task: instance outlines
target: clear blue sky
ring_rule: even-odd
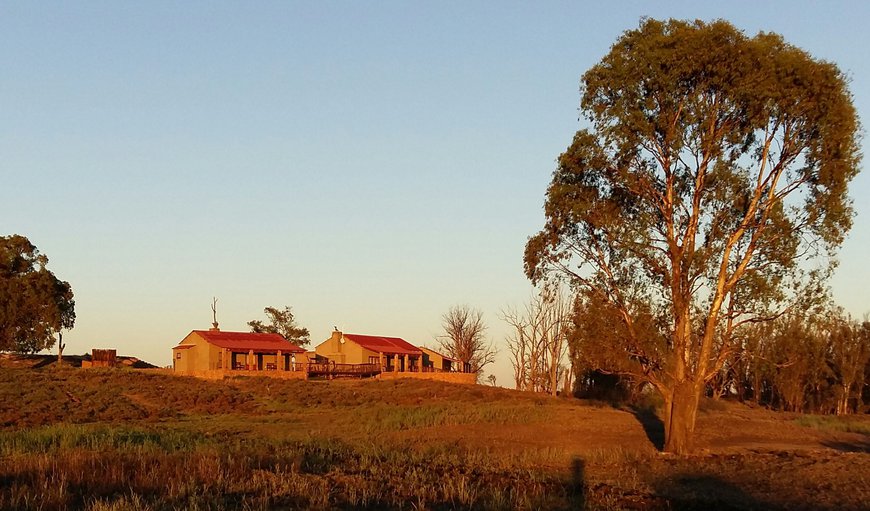
[[[525,301],[532,291],[521,270],[524,240],[541,227],[544,192],[557,158],[578,128],[579,76],[602,57],[622,31],[636,27],[641,16],[728,20],[747,32],[774,31],[816,56],[835,62],[851,76],[855,103],[865,123],[870,122],[869,9],[864,2],[504,2],[152,2],[0,2],[0,234],[25,234],[51,259],[50,269],[73,286],[77,303],[77,327],[67,335],[69,354],[106,346],[160,364],[171,363],[170,348],[192,329],[209,327],[211,297],[217,296],[221,328],[240,331],[267,306],[291,305],[318,344],[335,326],[350,332],[399,336],[418,344],[431,343],[440,330],[440,317],[451,305],[465,303],[483,310],[491,336],[501,347],[507,329],[497,317],[500,308]],[[841,254],[841,266],[832,284],[836,300],[857,316],[870,311],[867,255],[870,251],[870,176],[861,173],[851,188],[859,216]],[[513,382],[504,348],[493,371],[503,386]]]

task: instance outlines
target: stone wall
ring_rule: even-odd
[[[267,377],[281,379],[307,379],[307,371],[257,371],[241,370],[225,371],[221,369],[216,370],[190,371],[183,371],[177,370],[172,373],[179,376],[191,376],[205,379],[220,380],[229,377],[243,376],[252,377]]]
[[[476,384],[476,374],[472,373],[446,372],[383,372],[377,377],[383,380],[387,380],[401,378],[412,378],[439,381],[452,383],[471,384]]]

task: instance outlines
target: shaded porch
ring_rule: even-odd
[[[308,358],[294,352],[255,350],[244,351],[228,349],[221,349],[217,363],[217,369],[228,371],[287,371],[294,372],[304,370]]]

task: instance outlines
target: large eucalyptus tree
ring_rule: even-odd
[[[613,340],[625,355],[619,370],[651,382],[664,395],[665,450],[678,453],[690,451],[699,397],[735,345],[729,335],[742,323],[763,320],[794,295],[789,286],[808,283],[829,273],[829,258],[851,226],[852,210],[846,187],[859,170],[858,122],[843,73],[832,63],[816,59],[774,34],[762,33],[750,38],[725,21],[712,22],[644,19],[638,29],[625,32],[599,63],[583,75],[581,111],[591,128],[578,131],[570,147],[559,158],[545,201],[546,222],[542,231],[528,240],[525,256],[526,274],[533,280],[568,277],[594,309],[604,307],[620,322]]]

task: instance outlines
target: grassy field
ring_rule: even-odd
[[[102,510],[153,509],[736,509],[867,509],[870,494],[870,420],[864,417],[845,420],[775,413],[732,403],[705,403],[698,422],[698,455],[680,458],[660,454],[661,425],[652,410],[615,408],[604,404],[530,395],[502,389],[413,380],[308,382],[247,378],[213,382],[141,370],[0,369],[0,509],[79,509]]]

